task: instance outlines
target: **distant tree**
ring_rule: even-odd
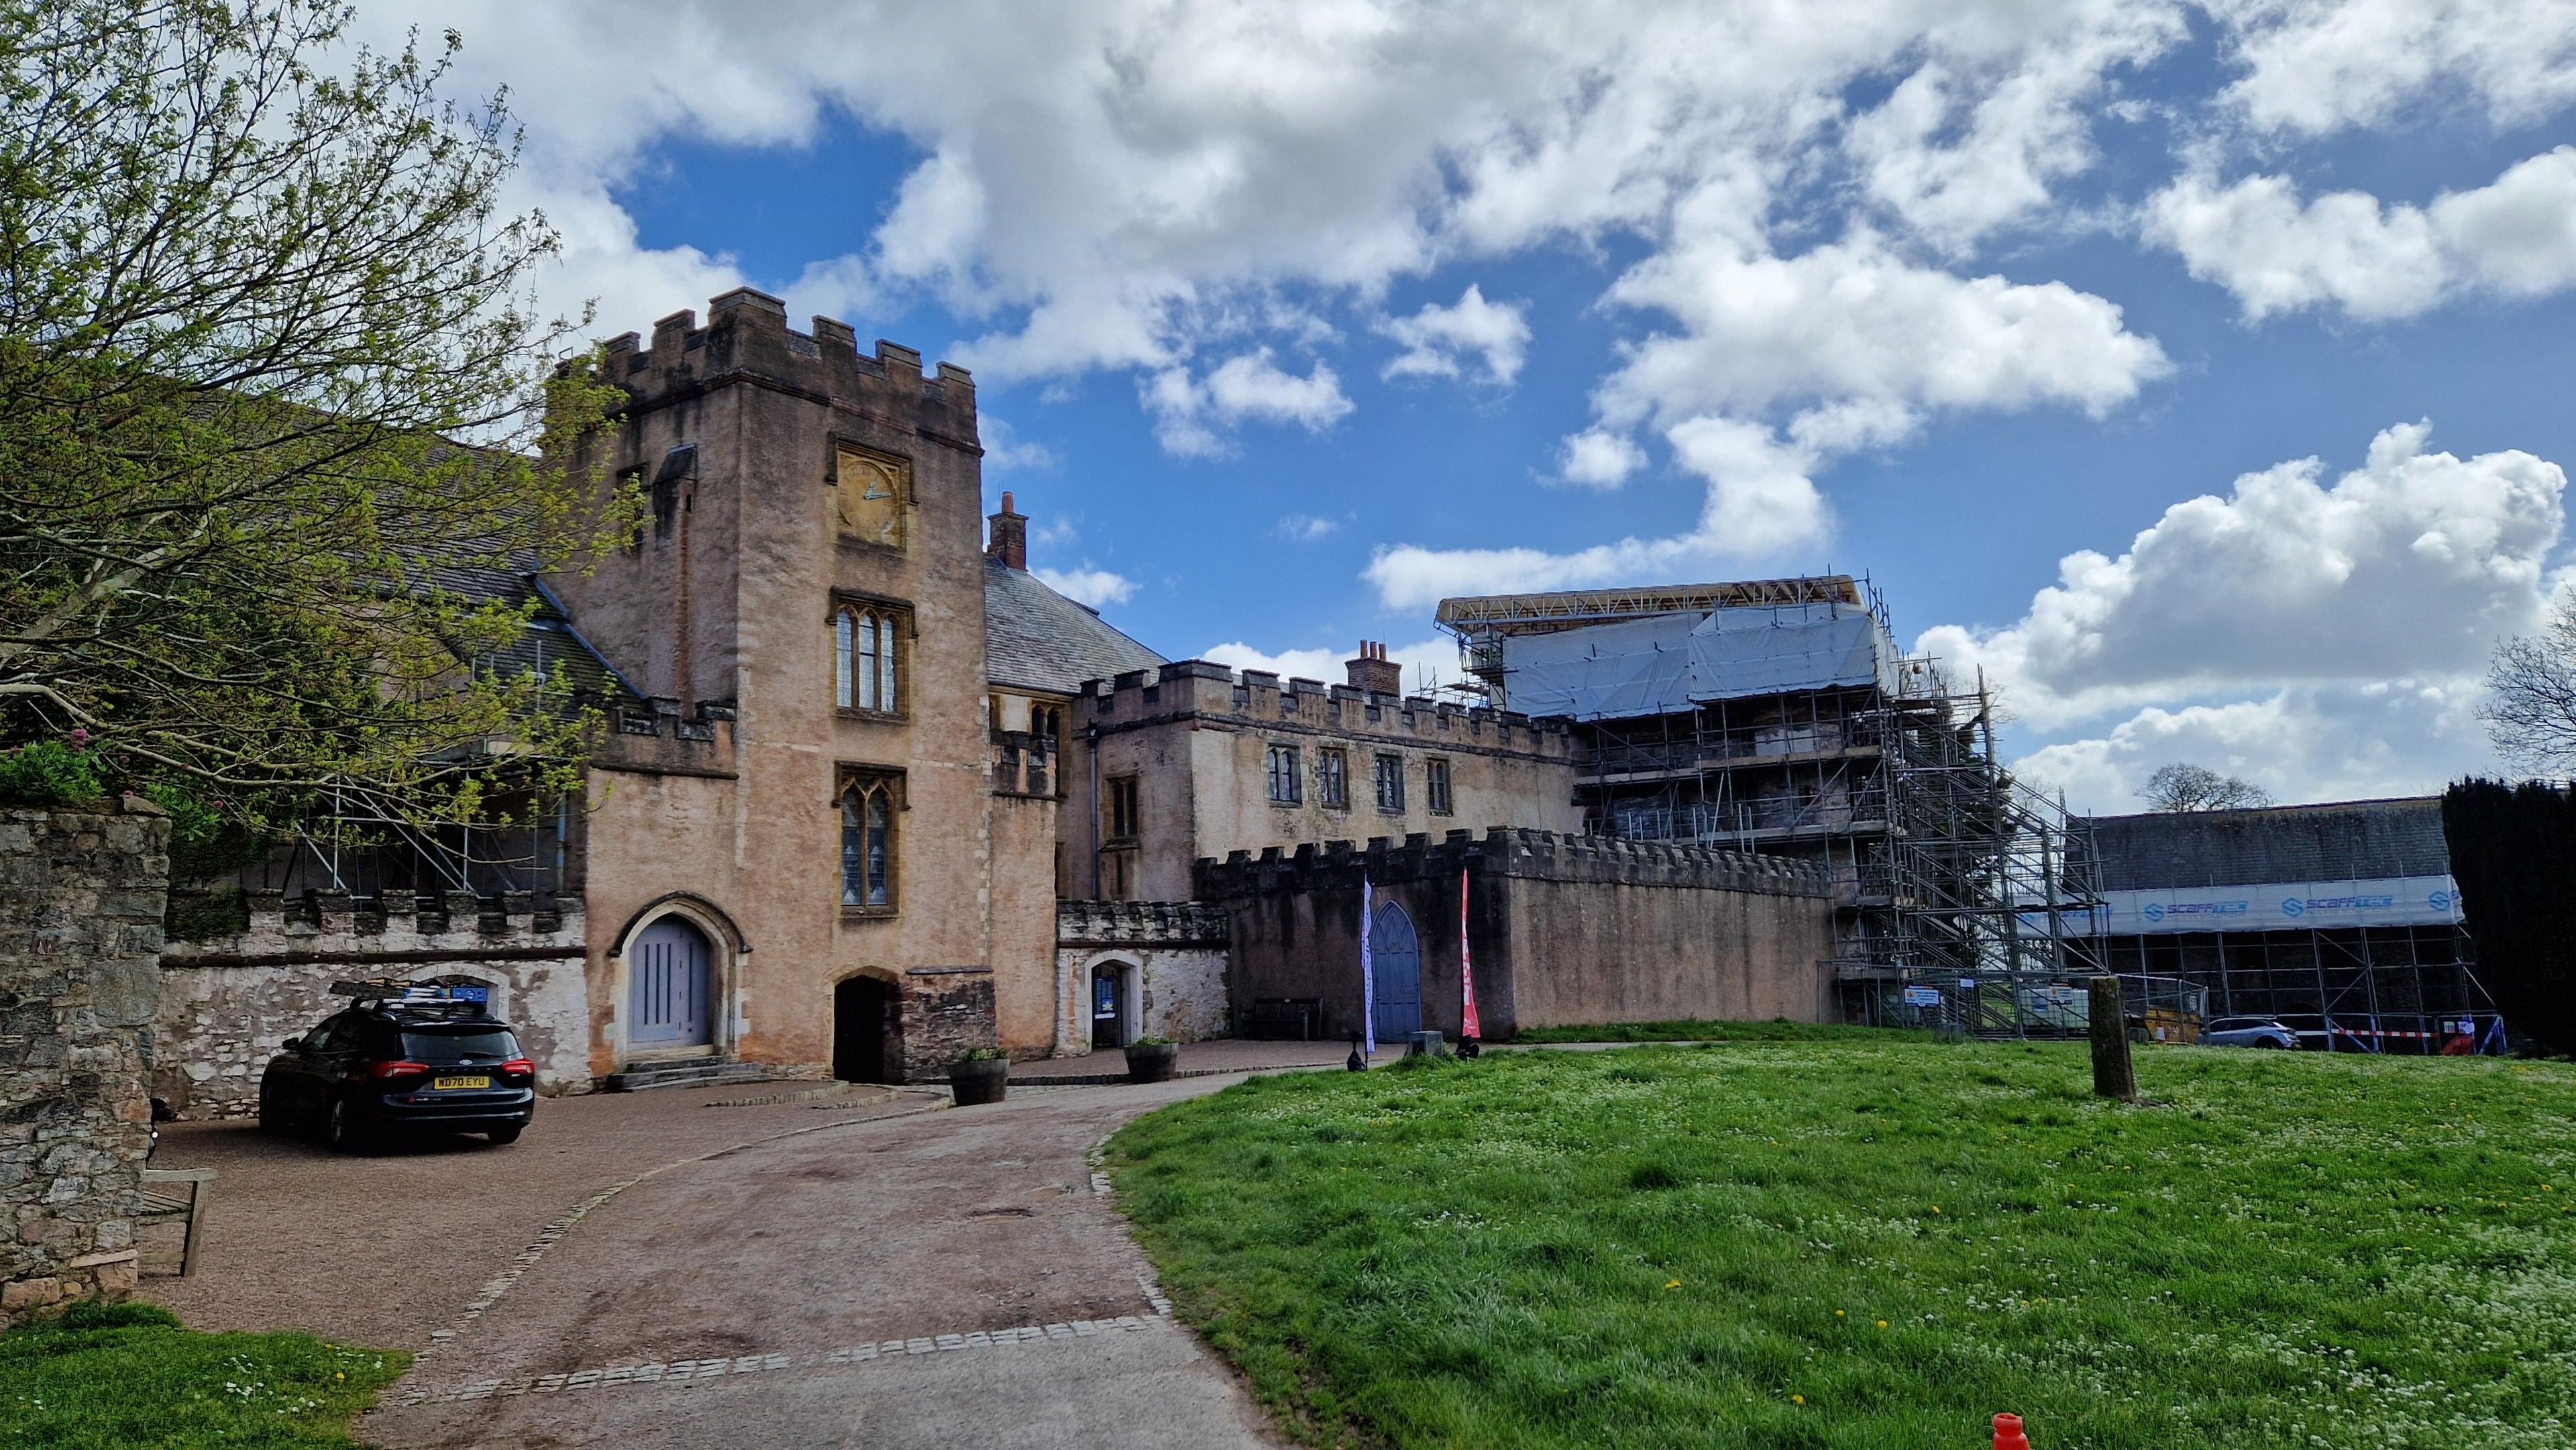
[[[503,215],[494,198],[518,145],[500,97],[462,110],[438,93],[457,39],[436,59],[345,49],[349,10],[336,0],[0,0],[0,751],[72,739],[115,787],[175,791],[242,820],[328,798],[416,821],[472,815],[501,764],[522,784],[567,783],[579,728],[540,678],[488,665],[521,632],[523,613],[457,581],[534,571],[619,538],[630,525],[583,480],[539,465],[565,437],[600,424],[618,395],[561,358],[574,348],[573,324],[539,320],[526,284],[556,241],[541,217]]]
[[[2478,711],[2500,756],[2536,774],[2576,773],[2576,593],[2561,594],[2540,634],[2506,640],[2493,651],[2487,678],[2488,694]]]
[[[2173,763],[2155,770],[2139,794],[2157,812],[2192,812],[2257,808],[2272,805],[2273,797],[2260,786],[2236,777],[2224,776],[2199,764]]]

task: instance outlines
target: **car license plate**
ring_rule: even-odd
[[[468,1089],[488,1089],[491,1085],[491,1078],[486,1075],[468,1075],[436,1077],[432,1086],[437,1090]]]

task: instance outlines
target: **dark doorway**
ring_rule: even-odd
[[[1097,1048],[1119,1048],[1125,1046],[1126,966],[1120,963],[1104,963],[1095,967],[1092,974],[1092,1047]]]
[[[846,979],[835,985],[833,1077],[843,1081],[878,1082],[887,1080],[886,1047],[894,1028],[894,995],[888,984],[876,978],[862,976]]]

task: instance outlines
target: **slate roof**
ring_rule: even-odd
[[[1057,592],[1032,574],[986,558],[987,675],[992,684],[1070,695],[1085,681],[1165,664],[1165,658],[1106,623],[1095,611]]]
[[[643,697],[575,628],[559,602],[532,574],[487,566],[432,562],[422,568],[428,583],[457,598],[477,604],[496,602],[519,608],[535,605],[525,628],[508,647],[478,656],[473,663],[495,665],[507,673],[533,669],[542,675],[566,677],[574,699],[605,704],[641,704]]]
[[[2105,890],[2128,890],[2446,875],[2450,868],[2438,797],[2413,797],[2227,811],[2152,813],[2095,818],[2092,838]]]

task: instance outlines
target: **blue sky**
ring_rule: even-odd
[[[1902,636],[2003,687],[2021,768],[2095,809],[2122,810],[2155,766],[2188,759],[2250,776],[2289,800],[2423,790],[2493,761],[2475,717],[2487,649],[2542,622],[2563,556],[2560,467],[2576,449],[2576,7],[2539,0],[1940,4],[1863,0],[1802,15],[1763,5],[1075,2],[1058,5],[366,4],[366,27],[457,26],[467,85],[510,84],[528,143],[513,201],[544,208],[568,241],[547,301],[597,300],[602,333],[625,330],[743,282],[977,370],[992,499],[1009,487],[1034,520],[1033,562],[1159,650],[1322,673],[1366,636],[1454,675],[1429,621],[1442,592],[1865,571],[1884,589]]]

